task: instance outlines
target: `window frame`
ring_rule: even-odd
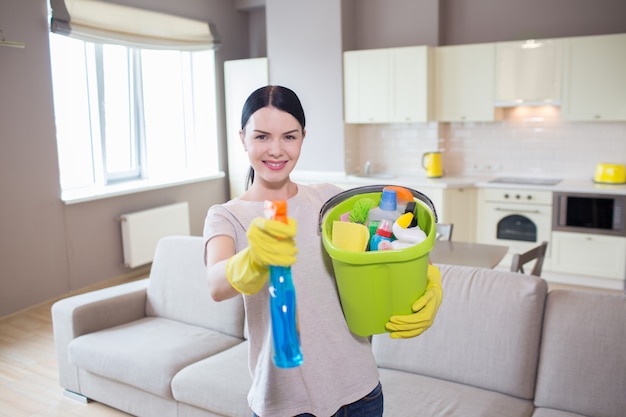
[[[120,173],[107,172],[106,149],[106,130],[102,116],[105,107],[101,105],[102,93],[104,88],[102,74],[97,73],[102,70],[102,49],[102,45],[84,41],[86,52],[90,44],[97,58],[100,49],[100,57],[90,64],[87,59],[86,66],[87,75],[98,79],[97,86],[100,97],[95,99],[90,93],[88,105],[91,121],[91,150],[93,177],[91,186],[75,188],[62,187],[62,200],[67,203],[83,201],[174,185],[216,178],[222,178],[226,175],[220,168],[220,145],[218,137],[217,115],[218,117],[216,80],[217,74],[215,50],[203,50],[210,53],[210,63],[212,67],[210,84],[206,99],[215,114],[209,118],[213,121],[210,131],[213,138],[205,138],[206,142],[199,146],[214,155],[206,155],[208,168],[191,167],[195,159],[193,142],[199,140],[194,135],[196,131],[197,109],[193,111],[184,111],[184,132],[180,132],[184,138],[185,172],[173,173],[167,178],[150,178],[149,163],[146,148],[149,142],[146,133],[143,99],[143,91],[141,55],[143,49],[128,47],[129,63],[133,81],[129,93],[129,104],[132,104],[130,118],[133,139],[130,151],[134,156],[134,169]],[[194,54],[202,51],[182,51],[177,51],[188,65],[188,78],[182,78],[187,85],[187,92],[180,92],[183,96],[181,103],[185,109],[195,107],[195,95],[199,93],[194,90]],[[63,36],[51,32],[49,36]]]

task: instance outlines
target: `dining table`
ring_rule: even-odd
[[[486,268],[493,268],[499,264],[509,250],[509,246],[446,240],[436,240],[433,248],[430,253],[430,259],[433,264],[444,264],[459,265]]]

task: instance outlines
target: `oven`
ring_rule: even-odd
[[[508,254],[502,261],[500,265],[509,268],[513,254],[524,252],[538,245],[544,241],[550,242],[552,223],[552,205],[553,199],[551,191],[508,188],[484,188],[479,190],[479,212],[477,228],[477,242],[509,246]],[[550,245],[548,245],[548,259],[550,252]]]

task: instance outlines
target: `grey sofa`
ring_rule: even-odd
[[[372,348],[378,362],[384,391],[386,417],[435,416],[617,417],[626,415],[626,296],[562,290],[547,291],[547,284],[540,278],[501,271],[442,265],[444,300],[434,326],[418,338],[394,341],[385,334],[372,337]],[[252,416],[245,399],[251,381],[248,373],[243,304],[239,298],[220,303],[212,302],[205,280],[202,239],[198,237],[169,237],[159,241],[150,278],[60,300],[52,308],[55,344],[58,358],[60,384],[68,393],[108,404],[133,415],[155,417]]]

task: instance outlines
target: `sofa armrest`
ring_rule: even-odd
[[[71,391],[79,393],[78,369],[69,363],[68,354],[68,347],[72,340],[82,335],[94,332],[126,323],[145,317],[148,278],[74,296],[54,302],[51,310],[55,348],[58,362],[59,378],[61,386]]]

